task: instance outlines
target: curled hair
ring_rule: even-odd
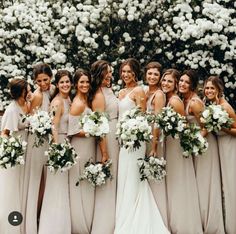
[[[108,72],[108,68],[110,65],[107,61],[103,60],[99,60],[95,62],[91,65],[91,71],[90,69],[91,75],[91,89],[90,89],[88,101],[89,101],[89,105],[91,105],[94,97],[98,89],[100,88],[105,77]]]
[[[141,67],[139,61],[134,58],[129,58],[125,60],[121,65],[119,71],[120,76],[121,76],[122,70],[125,65],[127,65],[131,68],[132,72],[136,75],[135,76],[136,81],[140,80],[141,76]]]
[[[190,83],[190,89],[191,91],[195,91],[197,88],[199,79],[198,76],[197,72],[195,70],[189,69],[190,70],[185,70],[182,74],[181,76],[186,75],[189,77]]]
[[[178,89],[178,82],[180,78],[181,74],[177,69],[170,68],[172,69],[167,69],[162,76],[160,82],[161,83],[163,79],[166,75],[170,75],[174,78],[175,82],[175,90],[173,91],[177,91]]]
[[[224,85],[222,80],[217,76],[211,76],[209,77],[205,80],[203,90],[205,94],[205,89],[207,82],[210,82],[208,81],[212,82],[212,83],[216,88],[218,90],[219,94],[218,98],[223,97],[224,91]]]
[[[42,74],[46,74],[47,75],[51,78],[53,74],[51,69],[49,65],[45,63],[39,63],[41,64],[36,64],[33,68],[33,79],[36,80],[38,76],[38,75]]]
[[[28,82],[26,80],[18,78],[16,78],[12,80],[11,81],[9,84],[10,94],[12,98],[12,99],[17,100],[21,97],[24,92],[25,92],[24,100],[26,98],[27,94],[27,90]]]
[[[58,70],[56,74],[55,75],[55,84],[58,84],[61,78],[65,76],[68,76],[71,83],[72,85],[73,81],[72,76],[70,72],[67,70]],[[59,90],[57,86],[55,90],[55,91],[51,99],[53,99],[59,92]]]

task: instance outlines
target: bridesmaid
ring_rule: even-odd
[[[169,225],[172,233],[183,234],[198,234],[203,233],[201,225],[200,212],[199,208],[199,204],[197,192],[197,187],[192,157],[184,158],[182,154],[182,150],[180,143],[178,139],[173,139],[170,135],[166,139],[166,145],[167,175],[166,179],[167,185],[168,211]],[[168,69],[163,75],[161,79],[161,87],[163,91],[166,95],[166,106],[171,106],[178,114],[184,115],[184,104],[176,93],[177,93],[177,88],[178,80],[181,74],[175,69]]]
[[[104,139],[98,143],[100,150],[97,150],[96,161],[100,161],[104,162],[108,159],[112,159],[112,167],[111,172],[113,176],[112,181],[107,181],[107,183],[100,187],[96,187],[95,196],[95,206],[92,229],[92,234],[114,234],[115,218],[116,190],[117,173],[117,169],[119,150],[118,142],[115,135],[118,116],[118,101],[110,87],[111,86],[112,72],[111,67],[107,61],[99,60],[92,64],[91,68],[92,82],[92,87],[90,95],[90,100],[93,111],[97,110],[105,112],[109,115],[109,127],[110,131]]]
[[[183,97],[187,118],[190,123],[195,123],[201,127],[201,131],[202,135],[206,137],[209,144],[208,150],[204,154],[194,158],[196,178],[197,182],[198,192],[200,207],[202,225],[204,233],[211,234],[219,234],[224,233],[223,216],[222,206],[221,185],[220,165],[219,160],[219,156],[217,144],[215,136],[211,133],[207,133],[206,129],[204,129],[200,122],[200,115],[204,109],[204,105],[201,99],[197,95],[195,91],[197,87],[198,81],[197,73],[192,70],[185,70],[182,75],[179,82],[179,91]]]
[[[39,230],[38,234],[52,234],[50,233],[59,234],[71,234],[71,226],[69,196],[68,171],[64,172],[63,173],[59,171],[55,174],[47,170],[47,175],[45,189],[40,217]],[[56,90],[53,99],[51,103],[51,111],[55,111],[55,115],[53,121],[53,143],[63,143],[67,136],[69,110],[71,102],[70,98],[70,94],[72,82],[72,76],[70,72],[66,70],[60,70],[56,73],[55,78]]]
[[[69,120],[68,135],[71,136],[71,144],[74,148],[79,157],[77,164],[72,167],[69,172],[69,190],[70,198],[71,220],[71,234],[90,234],[91,230],[94,208],[94,193],[95,191],[92,185],[85,181],[80,182],[79,186],[76,188],[76,183],[84,168],[85,163],[90,159],[95,160],[95,141],[94,137],[85,137],[85,133],[79,126],[79,119],[81,115],[90,113],[92,111],[89,107],[87,98],[90,87],[91,81],[91,77],[90,73],[82,69],[78,69],[74,76],[74,84],[76,91],[76,95],[73,100],[69,116]]]
[[[45,179],[46,173],[45,175],[44,165],[47,160],[44,153],[48,148],[48,142],[45,142],[42,146],[38,147],[33,147],[35,135],[30,134],[28,138],[26,161],[25,178],[24,191],[26,199],[26,234],[37,234],[37,222],[40,212],[43,194],[44,190]],[[34,92],[33,95],[30,108],[30,113],[33,114],[34,110],[37,108],[44,111],[49,111],[50,101],[50,96],[54,91],[54,87],[55,86],[51,85],[52,71],[49,65],[43,63],[35,65],[33,72],[33,78],[38,87]]]
[[[165,95],[159,86],[159,83],[161,75],[161,69],[162,67],[160,63],[154,61],[147,64],[145,68],[145,77],[148,87],[146,91],[147,101],[147,111],[153,113],[157,114],[161,112],[162,108],[166,105],[166,99]],[[165,226],[168,226],[167,211],[167,201],[166,186],[166,182],[164,178],[163,180],[159,182],[153,181],[149,181],[151,189],[153,193],[154,197],[163,219]],[[164,147],[163,143],[158,140],[160,137],[160,133],[158,129],[154,127],[153,132],[153,138],[151,143],[147,144],[147,154],[151,156],[159,156],[164,157]]]
[[[8,220],[8,216],[10,212],[14,211],[18,211],[23,215],[23,219],[25,218],[24,213],[24,207],[22,206],[23,194],[24,167],[25,166],[20,165],[14,166],[16,167],[6,169],[0,168],[0,221],[0,233],[6,233],[17,234],[24,233],[23,229],[23,223],[19,226],[13,226],[9,224]],[[21,136],[23,141],[27,141],[27,131],[25,131],[26,125],[22,120],[22,115],[26,115],[29,110],[27,102],[31,92],[30,87],[24,79],[16,78],[10,82],[10,93],[13,100],[6,109],[4,114],[2,118],[1,127],[1,137],[7,137],[12,133],[16,136]]]
[[[225,232],[228,234],[232,234],[236,233],[236,225],[235,221],[236,217],[236,199],[235,201],[236,193],[236,185],[233,178],[236,178],[236,171],[235,167],[236,163],[236,146],[236,116],[234,111],[230,104],[225,100],[223,93],[223,82],[216,76],[211,76],[205,81],[204,90],[204,94],[208,101],[222,106],[223,108],[229,115],[234,121],[230,129],[222,129],[217,135],[218,145],[219,149],[220,163],[222,179],[222,188],[224,197],[224,201],[225,223]]]

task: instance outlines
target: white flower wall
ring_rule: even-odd
[[[174,1],[166,0],[70,0],[66,1],[60,0],[22,0],[14,1],[6,0],[1,4],[0,18],[0,109],[4,109],[8,102],[9,98],[6,87],[9,79],[17,75],[22,75],[32,83],[31,77],[32,65],[42,61],[50,64],[53,69],[66,68],[72,71],[79,67],[88,68],[91,63],[98,59],[105,59],[111,62],[114,67],[116,80],[120,62],[124,59],[131,56],[136,57],[143,65],[152,59],[158,60],[164,68],[175,67],[181,70],[188,68],[198,69],[202,82],[209,75],[219,75],[225,83],[227,97],[235,108],[236,64],[236,2],[232,0],[202,0],[178,0]]]

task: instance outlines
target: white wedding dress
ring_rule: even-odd
[[[137,159],[145,156],[146,144],[142,143],[140,148],[138,150],[131,152],[122,147],[121,148],[119,156],[118,177],[118,184],[116,212],[116,219],[115,234],[165,234],[169,233],[168,229],[165,226],[153,196],[151,189],[150,189],[148,181],[140,181],[139,170],[138,171]],[[129,98],[130,93],[123,98],[123,99],[119,101],[119,116],[121,117],[125,111],[132,109],[135,105],[134,101]]]

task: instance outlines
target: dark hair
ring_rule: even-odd
[[[181,74],[177,69],[170,68],[172,69],[167,69],[162,76],[160,82],[161,83],[163,79],[166,75],[172,75],[172,76],[175,80],[175,91],[178,90],[178,82],[180,78]]]
[[[78,81],[79,81],[82,76],[84,75],[88,77],[90,84],[91,82],[91,73],[90,75],[89,71],[79,68],[80,69],[77,69],[74,75],[73,80],[74,87],[77,88]]]
[[[73,83],[73,81],[71,73],[67,70],[58,70],[56,74],[55,75],[55,84],[58,84],[61,78],[65,76],[68,76],[71,83]],[[59,90],[57,86],[54,93],[55,94],[53,94],[51,99],[53,99],[59,92]]]
[[[51,69],[49,65],[44,63],[39,63],[41,64],[36,64],[33,68],[33,78],[34,80],[37,79],[38,75],[41,74],[45,74],[49,76],[51,78],[53,74]]]
[[[91,65],[91,71],[90,69],[91,75],[91,89],[90,89],[88,101],[89,101],[89,105],[91,105],[94,97],[97,91],[101,86],[104,78],[108,71],[108,68],[110,65],[107,61],[103,60],[99,60],[95,62]]]
[[[146,76],[147,71],[152,68],[156,68],[161,74],[162,66],[159,62],[153,61],[151,62],[150,62],[146,65],[144,69],[145,74]]]
[[[211,81],[214,86],[215,86],[219,93],[219,98],[223,96],[224,90],[224,85],[222,80],[217,76],[211,76],[207,78],[204,83],[204,94],[205,92],[205,87],[207,83],[207,82]]]
[[[121,65],[119,71],[119,73],[121,76],[122,68],[126,65],[130,66],[131,70],[134,72],[136,80],[138,81],[141,77],[141,67],[139,61],[134,58],[129,58],[125,60]]]
[[[23,92],[25,92],[25,97],[23,98],[25,98],[27,94],[27,90],[28,82],[26,80],[18,78],[16,78],[12,80],[11,81],[9,84],[10,94],[12,98],[12,99],[16,100],[20,98]]]
[[[190,89],[191,91],[195,91],[197,88],[199,79],[198,76],[197,72],[195,70],[189,69],[190,70],[185,70],[182,74],[181,76],[186,75],[189,77],[190,81]]]

